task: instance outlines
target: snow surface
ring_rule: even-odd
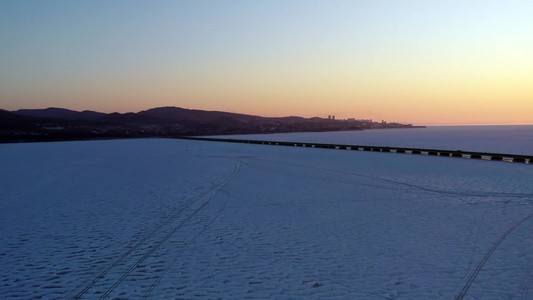
[[[0,145],[0,299],[140,299],[455,299],[533,299],[533,205],[533,169],[532,165],[398,154],[164,139],[145,139]]]
[[[225,138],[246,139],[276,141],[307,142],[341,144],[400,147],[413,148],[423,148],[447,150],[458,150],[480,152],[489,152],[513,154],[533,155],[533,125],[510,125],[508,126],[433,126],[425,128],[397,129],[381,129],[358,131],[348,131],[313,133],[315,132],[303,133],[261,134],[249,135],[243,135],[221,136]]]

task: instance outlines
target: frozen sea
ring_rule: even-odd
[[[524,164],[399,154],[165,139],[0,144],[0,299],[533,299],[533,165]],[[531,142],[524,136],[504,146],[512,151],[519,151]],[[383,134],[387,131],[367,131],[364,135]],[[332,142],[347,132],[331,135]],[[308,139],[311,134],[291,135]]]

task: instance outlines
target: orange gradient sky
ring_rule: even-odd
[[[158,106],[175,106],[193,109],[218,110],[266,116],[349,117],[429,125],[436,124],[533,124],[533,2],[528,1],[269,1],[7,1],[0,0],[0,109],[61,107],[76,110],[92,110],[104,112],[134,112]]]

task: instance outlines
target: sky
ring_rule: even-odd
[[[481,1],[471,0],[451,1],[397,0],[335,1],[254,0],[126,1],[0,0],[0,109],[10,110],[53,107],[104,112],[135,112],[155,107],[172,106],[194,109],[227,111],[264,116],[287,116],[352,118],[426,125],[447,124],[533,124],[533,2],[529,0]]]

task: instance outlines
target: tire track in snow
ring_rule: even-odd
[[[105,277],[108,273],[119,265],[125,259],[129,256],[149,239],[155,235],[164,227],[169,224],[177,218],[188,208],[211,193],[215,192],[215,194],[208,199],[206,203],[199,208],[205,207],[210,200],[217,194],[237,175],[240,170],[241,161],[237,161],[235,165],[233,172],[225,179],[208,190],[195,197],[189,201],[177,211],[166,219],[167,220],[157,226],[146,235],[139,240],[130,248],[115,260],[103,267],[81,285],[78,286],[69,293],[65,295],[63,299],[79,299],[91,289],[101,279]],[[175,232],[194,216],[190,216],[173,230],[172,234]],[[157,248],[165,241],[158,243]],[[140,259],[144,260],[150,255],[146,255],[146,257]],[[149,250],[150,254],[156,250],[155,248],[153,251]],[[193,214],[199,212],[198,208]],[[132,273],[130,269],[128,273]],[[171,236],[165,237],[167,239]],[[139,262],[135,265],[138,266]]]
[[[82,287],[78,287],[74,290],[65,296],[63,299],[78,299],[82,296],[110,271],[117,266],[127,257],[147,240],[153,236],[162,228],[171,222],[176,218],[186,209],[199,199],[200,199],[213,190],[216,186],[209,190],[194,198],[188,202],[181,208],[177,212],[173,214],[164,222],[159,224],[155,228],[142,238],[139,240],[130,248],[119,257],[109,264],[102,268],[92,276],[89,283],[87,283]]]
[[[499,237],[499,238],[491,247],[479,263],[465,284],[460,292],[454,299],[459,300],[463,299],[472,284],[486,262],[492,254],[505,238],[526,221],[532,217],[533,217],[533,212],[511,227]]]
[[[227,198],[223,206],[211,220],[196,234],[185,244],[181,250],[173,259],[169,265],[162,271],[160,276],[158,276],[155,282],[151,285],[149,289],[145,294],[142,299],[147,299],[155,288],[164,277],[165,277],[181,256],[198,237],[202,234],[219,218],[226,206],[231,196],[228,192],[224,191],[227,195]]]
[[[411,188],[434,193],[442,194],[459,196],[482,197],[494,196],[495,197],[527,198],[533,198],[533,194],[527,193],[516,193],[494,192],[479,192],[444,190],[426,187],[414,184],[378,177],[353,172],[343,171],[301,164],[278,161],[266,159],[256,158],[250,158],[250,159],[285,165],[290,165],[305,168],[318,170],[331,173],[337,173],[341,174],[354,176],[371,179],[408,187]]]
[[[403,186],[410,188],[432,193],[456,196],[483,197],[487,197],[491,196],[496,197],[522,198],[527,199],[533,198],[533,194],[525,193],[486,192],[474,191],[464,191],[444,190],[426,187],[414,184],[373,176],[352,172],[335,170],[307,165],[259,158],[254,157],[250,159],[277,164],[288,165],[317,170],[325,172],[341,174],[366,178]],[[476,267],[464,286],[460,293],[455,299],[463,299],[464,296],[477,275],[485,263],[501,242],[514,230],[529,218],[533,217],[533,213],[516,224],[503,234],[493,245],[485,255],[481,262]],[[476,250],[477,246],[479,232],[478,232],[470,257],[467,271],[471,268],[473,255]],[[533,279],[527,283],[523,293],[525,295],[527,294],[528,286],[532,284]],[[466,274],[461,278],[462,279],[466,278]],[[456,292],[457,288],[452,292],[452,294]],[[442,295],[440,292],[439,299]],[[447,283],[450,279],[448,277]],[[442,286],[440,291],[442,291]]]
[[[464,275],[460,275],[459,281],[464,280],[471,268],[473,263],[474,256],[478,248],[479,239],[480,235],[482,222],[481,217],[477,222],[476,231],[472,233],[474,240],[473,245],[468,256],[468,263],[464,271]],[[441,287],[438,294],[440,300],[444,293],[443,291],[456,273],[458,269],[459,262],[461,257],[458,256],[453,268],[452,272]],[[457,283],[451,292],[452,295],[456,293],[461,283]],[[481,215],[485,215],[487,211],[485,208],[485,212]]]
[[[237,160],[234,170],[231,175],[216,187],[209,192],[215,192],[191,214],[177,226],[164,236],[163,239],[158,242],[153,246],[139,259],[131,266],[127,270],[109,289],[100,296],[100,299],[104,299],[121,283],[125,280],[127,276],[131,274],[134,270],[160,247],[164,243],[180,229],[185,225],[204,208],[221,192],[224,187],[228,184],[236,177],[240,170],[241,162]],[[186,246],[187,247],[193,241],[189,241]],[[207,228],[207,227],[203,230],[200,232],[204,232]],[[197,237],[193,237],[194,240]]]

